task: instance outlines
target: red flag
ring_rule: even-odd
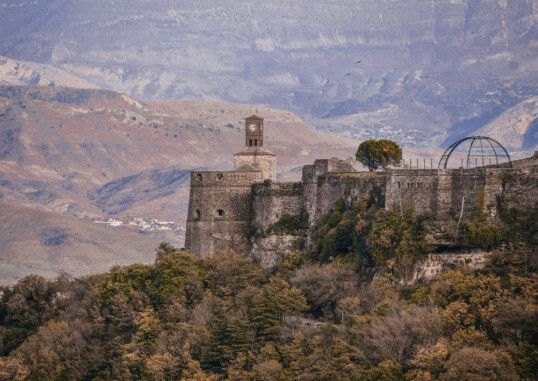
[[[386,152],[388,152],[389,151],[389,147],[383,147],[383,151]]]

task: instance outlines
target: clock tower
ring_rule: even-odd
[[[245,143],[248,150],[262,149],[263,145],[263,123],[264,119],[254,115],[251,116],[246,118],[245,123]]]
[[[269,180],[276,181],[276,158],[275,154],[263,150],[263,141],[264,119],[255,115],[251,115],[245,119],[245,142],[246,148],[244,151],[234,154],[234,171],[250,171],[261,172],[261,180]]]

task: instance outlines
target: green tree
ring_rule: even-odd
[[[254,311],[253,323],[257,330],[257,337],[264,339],[276,337],[279,331],[281,318],[285,315],[297,315],[306,310],[307,306],[306,299],[297,288],[291,287],[284,279],[273,277],[270,282],[264,285],[260,292],[259,299]]]
[[[398,144],[393,141],[384,139],[378,140],[367,140],[360,144],[355,155],[357,161],[368,167],[371,172],[381,167],[384,169],[389,165],[399,165],[402,158],[402,151]]]
[[[163,260],[166,256],[175,252],[179,251],[180,250],[169,243],[164,241],[159,244],[159,245],[157,249],[155,249],[156,255],[156,262],[159,262]]]
[[[352,345],[348,337],[332,325],[327,325],[315,330],[301,331],[294,335],[293,340],[288,344],[281,347],[282,356],[286,367],[284,371],[285,376],[280,379],[308,381],[321,380],[355,380],[362,379],[361,375],[362,369],[358,363],[364,356],[360,348],[356,345]]]
[[[209,258],[204,259],[203,263],[206,273],[205,280],[209,289],[218,297],[233,297],[250,285],[257,286],[263,282],[264,278],[264,274],[261,268],[253,262],[251,257],[238,254],[232,250],[224,250]]]
[[[181,301],[188,306],[192,306],[202,298],[203,294],[202,274],[203,270],[199,260],[191,253],[184,251],[171,252],[155,263],[153,270],[152,289],[150,293],[156,306],[175,301]]]

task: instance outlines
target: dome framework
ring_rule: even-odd
[[[461,163],[460,168],[471,168],[487,166],[494,166],[498,167],[502,164],[508,163],[509,167],[512,167],[510,156],[504,147],[497,140],[484,136],[471,136],[459,140],[454,143],[445,151],[440,160],[438,165],[438,169],[447,169],[449,164],[449,159],[455,155],[455,153],[460,153],[460,157]]]

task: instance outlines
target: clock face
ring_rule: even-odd
[[[249,127],[250,131],[252,131],[252,132],[256,131],[257,126],[254,124],[250,124]]]

